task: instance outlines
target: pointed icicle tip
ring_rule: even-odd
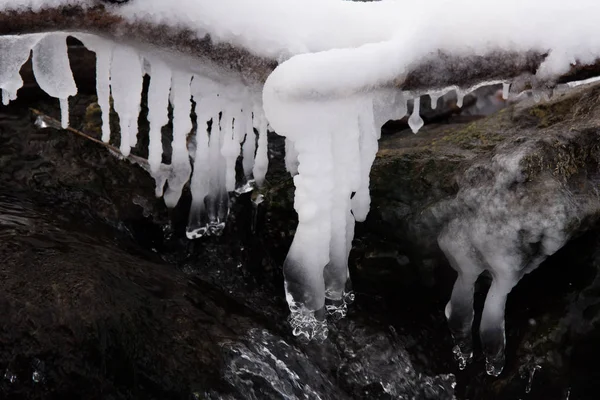
[[[420,116],[420,97],[416,97],[414,100],[413,111],[408,121],[409,126],[415,135],[420,129],[421,129],[424,124],[423,120]]]
[[[502,97],[504,100],[508,100],[509,97],[510,83],[503,83],[502,96]]]

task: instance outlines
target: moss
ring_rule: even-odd
[[[546,128],[571,118],[573,114],[574,107],[578,102],[579,98],[576,96],[569,96],[561,100],[549,103],[543,103],[533,107],[528,110],[528,114],[536,119],[538,128]]]
[[[496,124],[497,120],[495,119],[488,119],[480,121],[474,122],[461,129],[456,130],[451,132],[442,138],[441,142],[458,146],[462,148],[470,149],[478,147],[484,148],[494,146],[503,139],[503,136],[499,134],[499,130]]]
[[[98,103],[94,102],[89,105],[86,109],[84,120],[84,131],[87,133],[97,135],[101,135],[102,127],[102,112]]]

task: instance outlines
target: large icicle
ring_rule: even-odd
[[[73,96],[77,94],[77,89],[70,66],[68,56],[68,51],[66,42],[67,34],[63,33],[54,33],[46,35],[40,39],[33,49],[33,53],[32,62],[34,75],[39,86],[47,93],[51,96],[60,99],[61,113],[61,123],[63,130],[69,126],[68,97]]]
[[[171,96],[173,107],[173,129],[172,152],[172,169],[171,174],[168,180],[168,188],[164,195],[164,199],[167,206],[171,208],[176,206],[180,198],[184,185],[188,182],[191,172],[191,168],[187,144],[187,136],[192,129],[191,112],[191,83],[192,75],[185,72],[175,71],[172,77]]]
[[[132,48],[124,46],[116,46],[113,52],[112,62],[110,70],[111,88],[115,111],[119,114],[121,135],[120,142],[120,152],[127,157],[130,153],[132,141],[131,136],[137,136],[137,120],[140,108],[141,98],[143,86],[143,71],[141,59],[137,52]]]
[[[39,40],[43,38],[45,34],[30,34],[32,35],[14,36],[0,36],[0,90],[2,93],[2,101],[4,105],[8,105],[9,101],[16,99],[18,90],[22,87],[23,83],[20,73],[21,67],[29,58],[32,49]]]
[[[348,259],[354,235],[354,218],[351,212],[351,193],[359,188],[361,175],[360,166],[359,133],[360,126],[358,117],[348,119],[349,115],[358,116],[359,99],[351,99],[340,102],[334,106],[339,110],[339,115],[330,122],[330,133],[332,137],[332,149],[334,185],[332,193],[330,253],[329,262],[325,267],[324,271],[326,306],[327,312],[336,319],[344,317],[347,311],[345,296],[349,289]]]

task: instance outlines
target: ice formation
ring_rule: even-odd
[[[449,90],[455,90],[459,107],[465,94],[477,88],[431,88],[431,92],[411,93],[395,89],[412,66],[440,51],[457,55],[482,55],[498,51],[549,53],[535,76],[535,82],[546,82],[569,69],[572,62],[593,63],[600,54],[600,33],[596,19],[600,6],[596,0],[573,0],[566,6],[562,0],[518,0],[488,1],[485,8],[472,7],[472,0],[431,0],[426,3],[391,0],[376,2],[350,2],[338,0],[179,0],[176,4],[162,0],[131,1],[124,5],[111,8],[111,12],[132,22],[175,26],[203,37],[208,33],[215,42],[231,43],[256,55],[281,62],[261,89],[219,71],[207,74],[167,62],[154,54],[79,33],[72,34],[97,54],[97,98],[103,114],[103,141],[110,141],[109,117],[111,95],[120,123],[120,151],[126,157],[137,143],[137,128],[144,74],[150,73],[148,100],[150,130],[149,169],[157,184],[157,194],[164,195],[167,206],[176,206],[188,180],[193,197],[187,234],[190,239],[221,232],[228,215],[229,193],[248,191],[254,183],[263,184],[268,163],[267,125],[286,138],[286,167],[294,175],[295,205],[300,222],[284,266],[286,293],[291,310],[294,333],[307,338],[324,338],[327,333],[325,313],[343,317],[350,297],[347,263],[356,221],[364,221],[369,209],[369,172],[375,156],[380,127],[387,120],[404,117],[409,99],[414,104],[408,122],[415,133],[424,125],[420,114],[421,96],[429,95],[434,109],[438,98]],[[22,82],[18,71],[33,50],[34,73],[41,87],[61,102],[63,127],[68,123],[68,98],[77,92],[68,64],[64,33],[0,36],[0,87],[4,104],[15,99]],[[38,9],[66,5],[91,6],[92,0],[0,0],[0,10]],[[168,104],[173,108],[172,164],[162,164],[163,127],[169,123]],[[241,153],[244,178],[237,180],[235,164]],[[190,114],[194,106],[198,124],[194,130]],[[557,24],[556,15],[578,23]],[[502,81],[504,98],[509,96],[508,82]]]
[[[93,35],[77,33],[54,32],[50,33],[0,37],[0,87],[5,104],[14,99],[23,82],[18,71],[32,53],[32,64],[36,80],[42,89],[60,101],[62,128],[68,127],[68,98],[78,93],[69,64],[66,41],[68,35],[76,37],[89,49],[96,53],[96,67],[98,103],[102,112],[102,140],[108,143],[111,138],[109,119],[111,107],[110,98],[119,117],[120,133],[120,153],[126,157],[138,143],[138,124],[145,72],[150,74],[148,94],[148,117],[150,125],[148,156],[149,171],[157,183],[156,195],[163,195],[167,207],[176,207],[184,187],[189,182],[193,199],[187,232],[189,238],[220,234],[224,228],[229,208],[229,192],[253,189],[254,182],[263,183],[268,164],[267,149],[267,123],[260,104],[260,97],[248,88],[232,82],[225,84],[168,65],[154,54],[141,52],[129,46],[117,44]],[[173,130],[171,164],[163,164],[163,127],[169,123],[168,105],[173,109],[172,126]],[[235,164],[240,152],[243,159],[244,178],[240,184],[236,178]],[[192,122],[192,98],[195,102],[198,129],[194,130]],[[258,151],[255,127],[258,131]],[[193,141],[196,146],[189,146],[188,141]]]

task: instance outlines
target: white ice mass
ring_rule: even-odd
[[[4,104],[15,99],[22,82],[19,70],[33,52],[34,73],[41,88],[61,101],[63,127],[68,124],[68,98],[77,92],[67,59],[66,35],[76,36],[97,55],[97,99],[103,114],[103,141],[112,140],[108,122],[111,96],[120,121],[120,152],[126,157],[139,141],[137,128],[144,74],[150,74],[148,97],[150,131],[149,168],[157,183],[157,194],[163,194],[167,206],[175,207],[188,181],[193,197],[189,220],[188,238],[221,233],[228,215],[228,193],[264,183],[268,163],[267,126],[286,138],[286,166],[294,176],[295,206],[300,222],[284,267],[287,300],[291,308],[294,334],[309,338],[326,338],[325,312],[343,317],[349,300],[348,255],[352,245],[355,221],[364,221],[369,209],[369,171],[376,155],[380,128],[385,121],[405,116],[409,99],[414,104],[408,121],[415,134],[423,125],[419,105],[430,96],[433,107],[446,90],[455,89],[459,100],[473,88],[431,87],[431,91],[421,93],[401,92],[402,82],[411,67],[442,52],[459,56],[482,55],[498,51],[548,53],[533,81],[551,86],[553,78],[568,71],[572,63],[593,63],[600,55],[600,2],[596,0],[496,0],[491,1],[453,0],[356,2],[335,0],[132,0],[121,6],[108,6],[111,12],[132,22],[166,25],[189,30],[201,39],[208,33],[216,43],[229,43],[280,63],[265,82],[248,82],[212,67],[210,74],[202,74],[202,68],[187,69],[156,53],[82,33],[63,32],[0,37],[0,87]],[[66,5],[93,6],[93,0],[0,0],[0,10],[35,10]],[[172,159],[169,166],[162,163],[161,129],[169,122],[168,105],[173,107]],[[235,165],[240,154],[243,158],[244,179],[237,183]],[[509,81],[502,81],[504,98],[509,96]],[[194,105],[198,128],[194,129],[190,114]]]

